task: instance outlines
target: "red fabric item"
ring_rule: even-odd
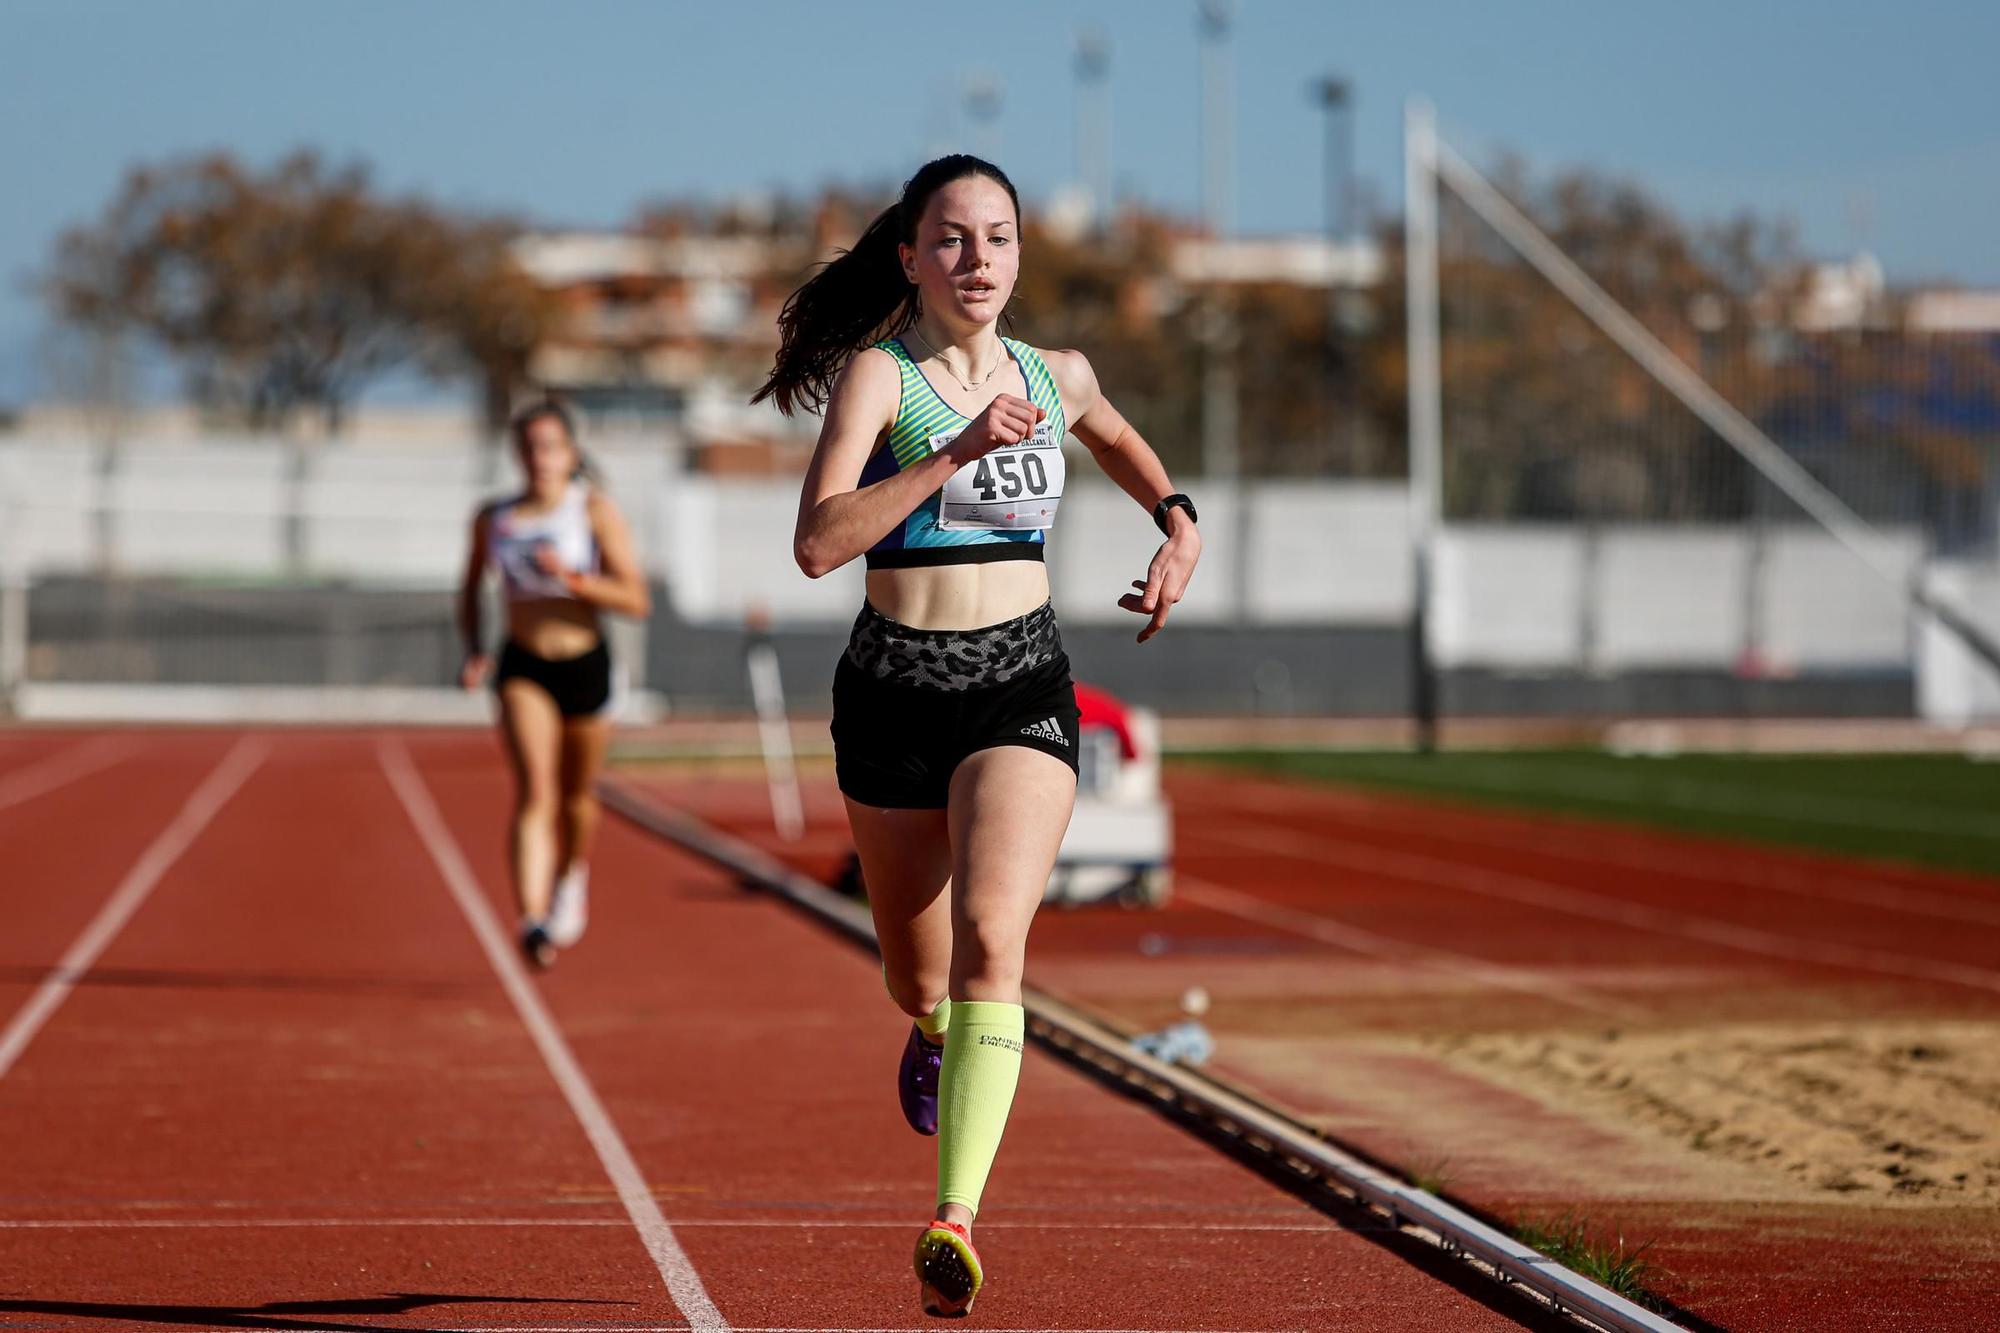
[[[1119,738],[1121,758],[1128,760],[1136,758],[1139,752],[1125,706],[1108,692],[1078,682],[1074,687],[1080,714],[1079,726],[1082,730],[1094,727],[1109,728]]]

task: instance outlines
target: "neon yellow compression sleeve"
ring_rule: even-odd
[[[1018,1083],[1025,1030],[1024,1011],[1021,1005],[994,1002],[960,1001],[953,1004],[940,1081],[938,1204],[958,1203],[976,1212],[1005,1128]]]

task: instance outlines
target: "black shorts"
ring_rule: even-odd
[[[970,632],[923,631],[900,625],[866,607],[834,675],[832,732],[839,789],[855,801],[876,808],[941,809],[947,806],[950,780],[959,763],[978,750],[1016,744],[1050,754],[1077,770],[1078,711],[1067,658],[1054,631],[1053,613],[1046,606],[1024,618]]]
[[[591,717],[603,711],[611,694],[611,664],[607,646],[601,641],[590,651],[572,658],[550,659],[535,655],[510,640],[503,647],[494,681],[496,692],[510,679],[523,679],[540,687],[555,703],[563,718]]]

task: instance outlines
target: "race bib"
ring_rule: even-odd
[[[1024,442],[999,448],[955,471],[943,486],[939,516],[940,529],[1028,530],[1052,528],[1062,495],[1066,476],[1065,458],[1046,418]],[[933,453],[950,444],[962,431],[956,430],[931,435],[929,443]]]

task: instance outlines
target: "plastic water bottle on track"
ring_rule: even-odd
[[[1133,1036],[1131,1043],[1135,1048],[1165,1063],[1197,1066],[1206,1062],[1214,1053],[1216,1044],[1212,1035],[1200,1021],[1189,1018],[1158,1030]]]

